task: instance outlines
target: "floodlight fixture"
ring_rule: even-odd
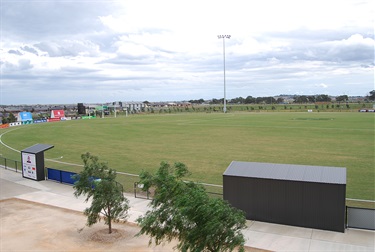
[[[231,35],[218,35],[219,40],[220,39],[222,38],[226,38],[230,39],[231,37]]]

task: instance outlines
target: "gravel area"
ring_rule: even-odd
[[[149,237],[145,236],[135,236],[139,231],[139,226],[129,223],[113,223],[113,234],[108,234],[108,227],[102,222],[96,224],[91,227],[85,226],[86,218],[83,213],[13,198],[0,201],[0,251],[136,251],[174,251],[173,249],[176,245],[176,241],[162,246],[148,246]],[[265,251],[247,247],[245,251]]]

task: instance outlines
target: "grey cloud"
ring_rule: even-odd
[[[34,66],[31,65],[30,60],[26,59],[20,59],[18,62],[18,69],[21,70],[25,70],[30,69]]]
[[[117,41],[117,35],[110,32],[102,32],[99,34],[94,34],[87,36],[87,38],[98,46],[100,51],[102,52],[115,53],[117,49],[117,48],[113,46],[114,41]]]
[[[15,1],[7,0],[2,2],[2,19],[1,28],[4,37],[11,46],[3,50],[8,58],[2,59],[2,75],[3,83],[2,90],[9,90],[4,96],[16,93],[15,90],[27,89],[30,93],[35,91],[37,95],[28,95],[30,100],[42,93],[51,98],[42,100],[56,102],[57,95],[63,97],[58,91],[66,90],[68,95],[60,100],[65,103],[69,100],[82,101],[103,99],[111,93],[117,99],[138,99],[159,100],[179,99],[188,93],[191,99],[219,97],[222,93],[223,69],[223,59],[221,49],[215,56],[208,52],[193,56],[188,52],[172,52],[165,45],[154,46],[151,36],[147,42],[140,35],[166,33],[168,30],[145,28],[137,31],[138,40],[132,39],[131,34],[116,33],[103,25],[100,21],[100,17],[110,15],[117,16],[113,7],[119,1],[65,0],[19,0]],[[226,66],[228,97],[252,95],[257,96],[285,93],[287,89],[295,92],[303,90],[302,86],[312,86],[317,83],[340,83],[339,89],[351,82],[356,83],[364,89],[373,84],[374,50],[373,45],[356,40],[348,39],[355,33],[361,34],[364,39],[373,37],[373,27],[349,27],[338,31],[328,30],[315,30],[302,29],[288,32],[264,33],[254,37],[265,51],[257,53],[231,53],[231,45],[242,43],[233,36],[227,45]],[[137,43],[147,49],[139,52],[135,50],[124,53],[118,46],[122,42]],[[36,61],[47,66],[43,69],[35,67],[35,71],[29,71],[33,66],[26,58],[35,59],[35,55],[39,56]],[[342,72],[350,74],[356,82],[348,79],[348,75],[333,75],[331,71]],[[58,64],[67,65],[71,58],[73,66],[58,68]],[[46,55],[52,57],[65,57],[65,60],[50,59]],[[53,60],[53,69],[48,67],[50,60]],[[126,69],[126,74],[119,72],[119,68]],[[280,42],[281,46],[275,48],[271,46]],[[74,67],[78,62],[82,62],[82,67]],[[92,63],[95,56],[102,56],[95,59],[100,62]],[[329,92],[341,92],[332,88]],[[132,94],[130,90],[142,90]],[[16,55],[20,61],[13,61]],[[110,54],[112,58],[104,60]]]
[[[40,50],[49,54],[49,56],[54,57],[62,56],[66,56],[69,54],[64,53],[64,49],[58,45],[54,43],[40,42],[42,43],[35,44],[34,46],[38,48]]]
[[[371,51],[373,51],[374,35],[373,27],[366,27],[359,29],[357,26],[356,29],[348,27],[347,29],[339,30],[316,30],[301,29],[287,32],[269,33],[262,34],[262,37],[255,37],[259,42],[264,43],[271,41],[276,41],[280,40],[289,42],[291,45],[278,52],[270,52],[280,56],[276,54],[283,54],[289,58],[293,52],[298,59],[309,59],[320,57],[324,57],[328,52],[336,54],[350,54],[350,51],[357,51],[357,57],[348,56],[348,57],[342,55],[338,58],[345,60],[352,60],[356,58],[361,59],[367,59],[372,56]],[[362,36],[362,41],[357,40],[353,41],[352,36]],[[363,41],[367,39],[372,39],[372,45],[367,45]],[[287,52],[289,48],[293,48],[295,50]]]
[[[340,61],[365,61],[369,62],[374,60],[374,40],[369,38],[361,39],[360,35],[354,35],[349,38],[345,40],[337,41],[333,41],[325,43],[324,46],[327,46],[327,50],[326,57],[336,59]],[[351,39],[355,36],[358,38],[356,39]]]
[[[288,53],[284,56],[292,56],[300,60],[319,61],[336,62],[340,63],[349,62],[347,63],[356,62],[359,64],[368,64],[373,61],[374,55],[374,43],[372,39],[372,44],[368,43],[347,43],[346,40],[334,40],[332,41],[326,41],[319,43],[314,43],[306,44],[303,46],[293,45],[294,50],[288,55]]]
[[[373,27],[354,27],[356,28],[347,27],[347,29],[337,30],[316,30],[302,29],[294,30],[286,32],[281,32],[263,33],[261,37],[257,36],[254,37],[259,41],[264,42],[273,39],[273,40],[277,39],[298,41],[300,43],[317,43],[329,41],[338,41],[347,39],[354,34],[361,34],[365,37],[374,38],[374,32]]]
[[[38,54],[37,50],[32,47],[26,46],[24,46],[20,48],[22,49],[22,50],[27,52],[32,53],[36,55],[38,55]]]
[[[9,49],[8,53],[18,55],[20,56],[23,55],[20,51],[16,50],[12,50],[14,49],[10,50]]]
[[[38,55],[36,48],[49,52],[51,56],[75,56],[79,52],[86,51],[81,47],[86,47],[88,54],[93,55],[98,54],[99,49],[105,52],[113,52],[112,42],[117,38],[104,26],[100,20],[100,16],[108,15],[113,13],[119,3],[110,0],[106,1],[101,1],[81,0],[77,1],[55,0],[29,1],[31,0],[19,0],[15,1],[2,1],[2,8],[0,28],[4,37],[9,40],[20,41],[30,44],[21,48],[22,50]],[[67,37],[71,41],[81,41],[81,44],[77,43],[74,44],[64,45],[62,41],[66,43]],[[30,46],[31,43],[37,44],[42,43],[39,47]]]
[[[199,58],[193,59],[180,57],[181,60],[178,61],[178,67],[183,70],[190,71],[198,73],[207,73],[223,71],[223,61],[222,57],[217,57]],[[228,68],[228,70],[241,68],[241,65],[244,63],[239,63],[239,58],[235,57],[237,58],[227,59],[226,61],[226,65]]]
[[[2,76],[2,80],[13,81],[17,81],[22,80],[22,82],[17,82],[17,85],[28,87],[27,86],[24,81],[29,79],[30,88],[43,91],[44,88],[53,89],[58,89],[62,88],[66,90],[91,90],[97,88],[103,88],[113,83],[113,88],[122,88],[122,83],[132,84],[131,83],[139,81],[150,81],[151,84],[153,81],[164,80],[164,78],[159,76],[145,76],[135,73],[128,75],[115,77],[102,74],[100,70],[94,70],[82,68],[66,67],[57,70],[53,70],[36,73],[13,71],[25,69],[24,70],[31,66],[26,60],[19,65],[13,65],[8,63],[4,63],[8,70],[13,70],[11,71],[5,71]]]
[[[155,63],[154,58],[150,56],[138,56],[126,55],[122,54],[110,59],[104,60],[98,63],[99,64],[107,63],[111,64],[122,65],[132,65],[130,66],[137,65],[150,65]]]
[[[274,50],[270,50],[253,54],[234,55],[229,52],[226,58],[227,64],[227,68],[230,70],[253,68],[259,66],[266,67],[271,64],[281,64],[303,61],[331,62],[335,62],[342,66],[355,64],[368,66],[372,64],[374,57],[374,39],[357,34],[345,34],[346,38],[342,38],[342,34],[339,36],[333,36],[329,39],[322,37],[320,33],[315,32],[317,38],[311,40],[302,36],[295,39],[296,35],[288,39],[287,34],[283,35],[288,44],[287,46],[281,47]],[[263,42],[272,41],[272,38],[263,38]],[[269,62],[272,58],[277,59],[277,61]],[[276,37],[281,36],[281,34],[277,34]],[[294,71],[297,69],[289,69]]]
[[[33,68],[32,63],[31,65],[30,60],[26,59],[20,59],[19,61],[18,59],[18,64],[13,64],[9,62],[2,62],[2,71],[3,69],[2,79],[6,79],[6,74],[8,73],[20,71],[24,71]],[[22,73],[18,73],[21,75],[22,75]]]
[[[373,68],[375,65],[375,63],[373,62],[372,62],[368,64],[361,64],[361,67],[364,68]]]
[[[98,49],[96,45],[90,42],[86,41],[78,41],[62,40],[64,41],[54,42],[43,42],[35,44],[34,45],[35,47],[44,52],[47,52],[50,57],[71,56],[77,56],[80,54],[84,54],[87,56],[93,56],[98,54]]]
[[[1,27],[4,35],[8,37],[21,39],[43,40],[43,38],[58,37],[70,35],[79,35],[83,33],[94,33],[99,27],[103,28],[102,24],[99,19],[99,16],[108,15],[111,9],[115,7],[115,2],[111,1],[95,1],[95,4],[90,1],[70,1],[58,0],[38,1],[21,0],[17,1],[2,1],[2,22]]]
[[[59,69],[61,70],[61,71],[65,73],[76,74],[76,73],[80,74],[84,74],[91,73],[99,72],[99,70],[86,68],[78,67],[63,67]]]

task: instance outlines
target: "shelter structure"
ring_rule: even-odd
[[[41,144],[36,144],[21,151],[22,169],[22,174],[24,178],[28,178],[36,181],[45,180],[45,173],[44,168],[45,170],[44,161],[44,151],[48,150],[54,147],[53,145]]]
[[[346,168],[338,167],[309,166],[299,165],[247,162],[232,161],[223,175],[223,196],[232,206],[245,211],[247,219],[281,224],[297,226],[320,229],[341,232],[345,232],[345,209],[346,187]]]

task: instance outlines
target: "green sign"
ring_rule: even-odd
[[[97,106],[96,105],[95,110],[100,111],[104,110],[108,110],[108,106]]]

